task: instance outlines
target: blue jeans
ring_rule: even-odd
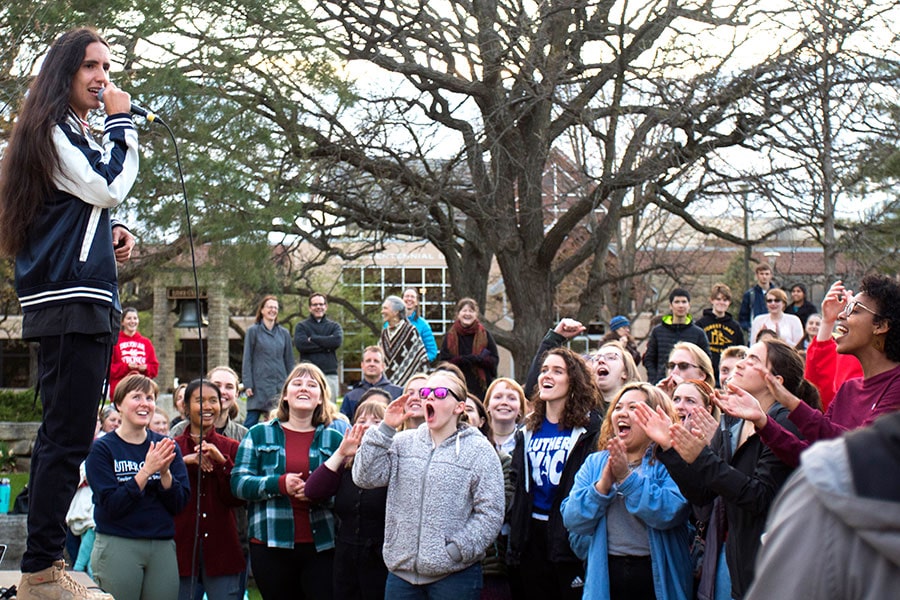
[[[433,583],[421,585],[413,585],[391,573],[388,574],[384,597],[394,600],[479,600],[482,587],[482,568],[479,562],[463,570],[449,575]]]
[[[247,415],[244,422],[244,426],[249,429],[250,428],[258,423],[261,416],[265,411],[255,410],[248,410]]]

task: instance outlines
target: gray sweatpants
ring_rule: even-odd
[[[174,540],[131,539],[97,533],[91,558],[94,579],[104,591],[124,600],[172,600],[178,598],[179,588],[178,567]]]

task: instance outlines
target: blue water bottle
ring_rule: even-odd
[[[6,514],[9,512],[10,500],[10,481],[7,477],[0,479],[0,514]]]

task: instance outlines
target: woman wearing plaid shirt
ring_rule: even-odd
[[[241,442],[232,473],[231,485],[234,495],[248,501],[250,552],[256,581],[264,600],[284,598],[319,600],[332,598],[332,579],[334,536],[334,518],[330,508],[309,501],[304,493],[306,480],[311,472],[331,456],[341,443],[342,435],[330,427],[331,419],[324,406],[330,399],[325,377],[319,368],[309,363],[301,363],[292,370],[283,386],[275,419],[253,426]]]

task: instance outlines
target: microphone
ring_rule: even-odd
[[[131,103],[130,108],[130,113],[136,115],[144,117],[147,121],[151,122],[157,121],[163,125],[164,121],[152,112],[134,103]],[[105,88],[99,88],[97,95],[98,100],[102,102],[102,98]]]

